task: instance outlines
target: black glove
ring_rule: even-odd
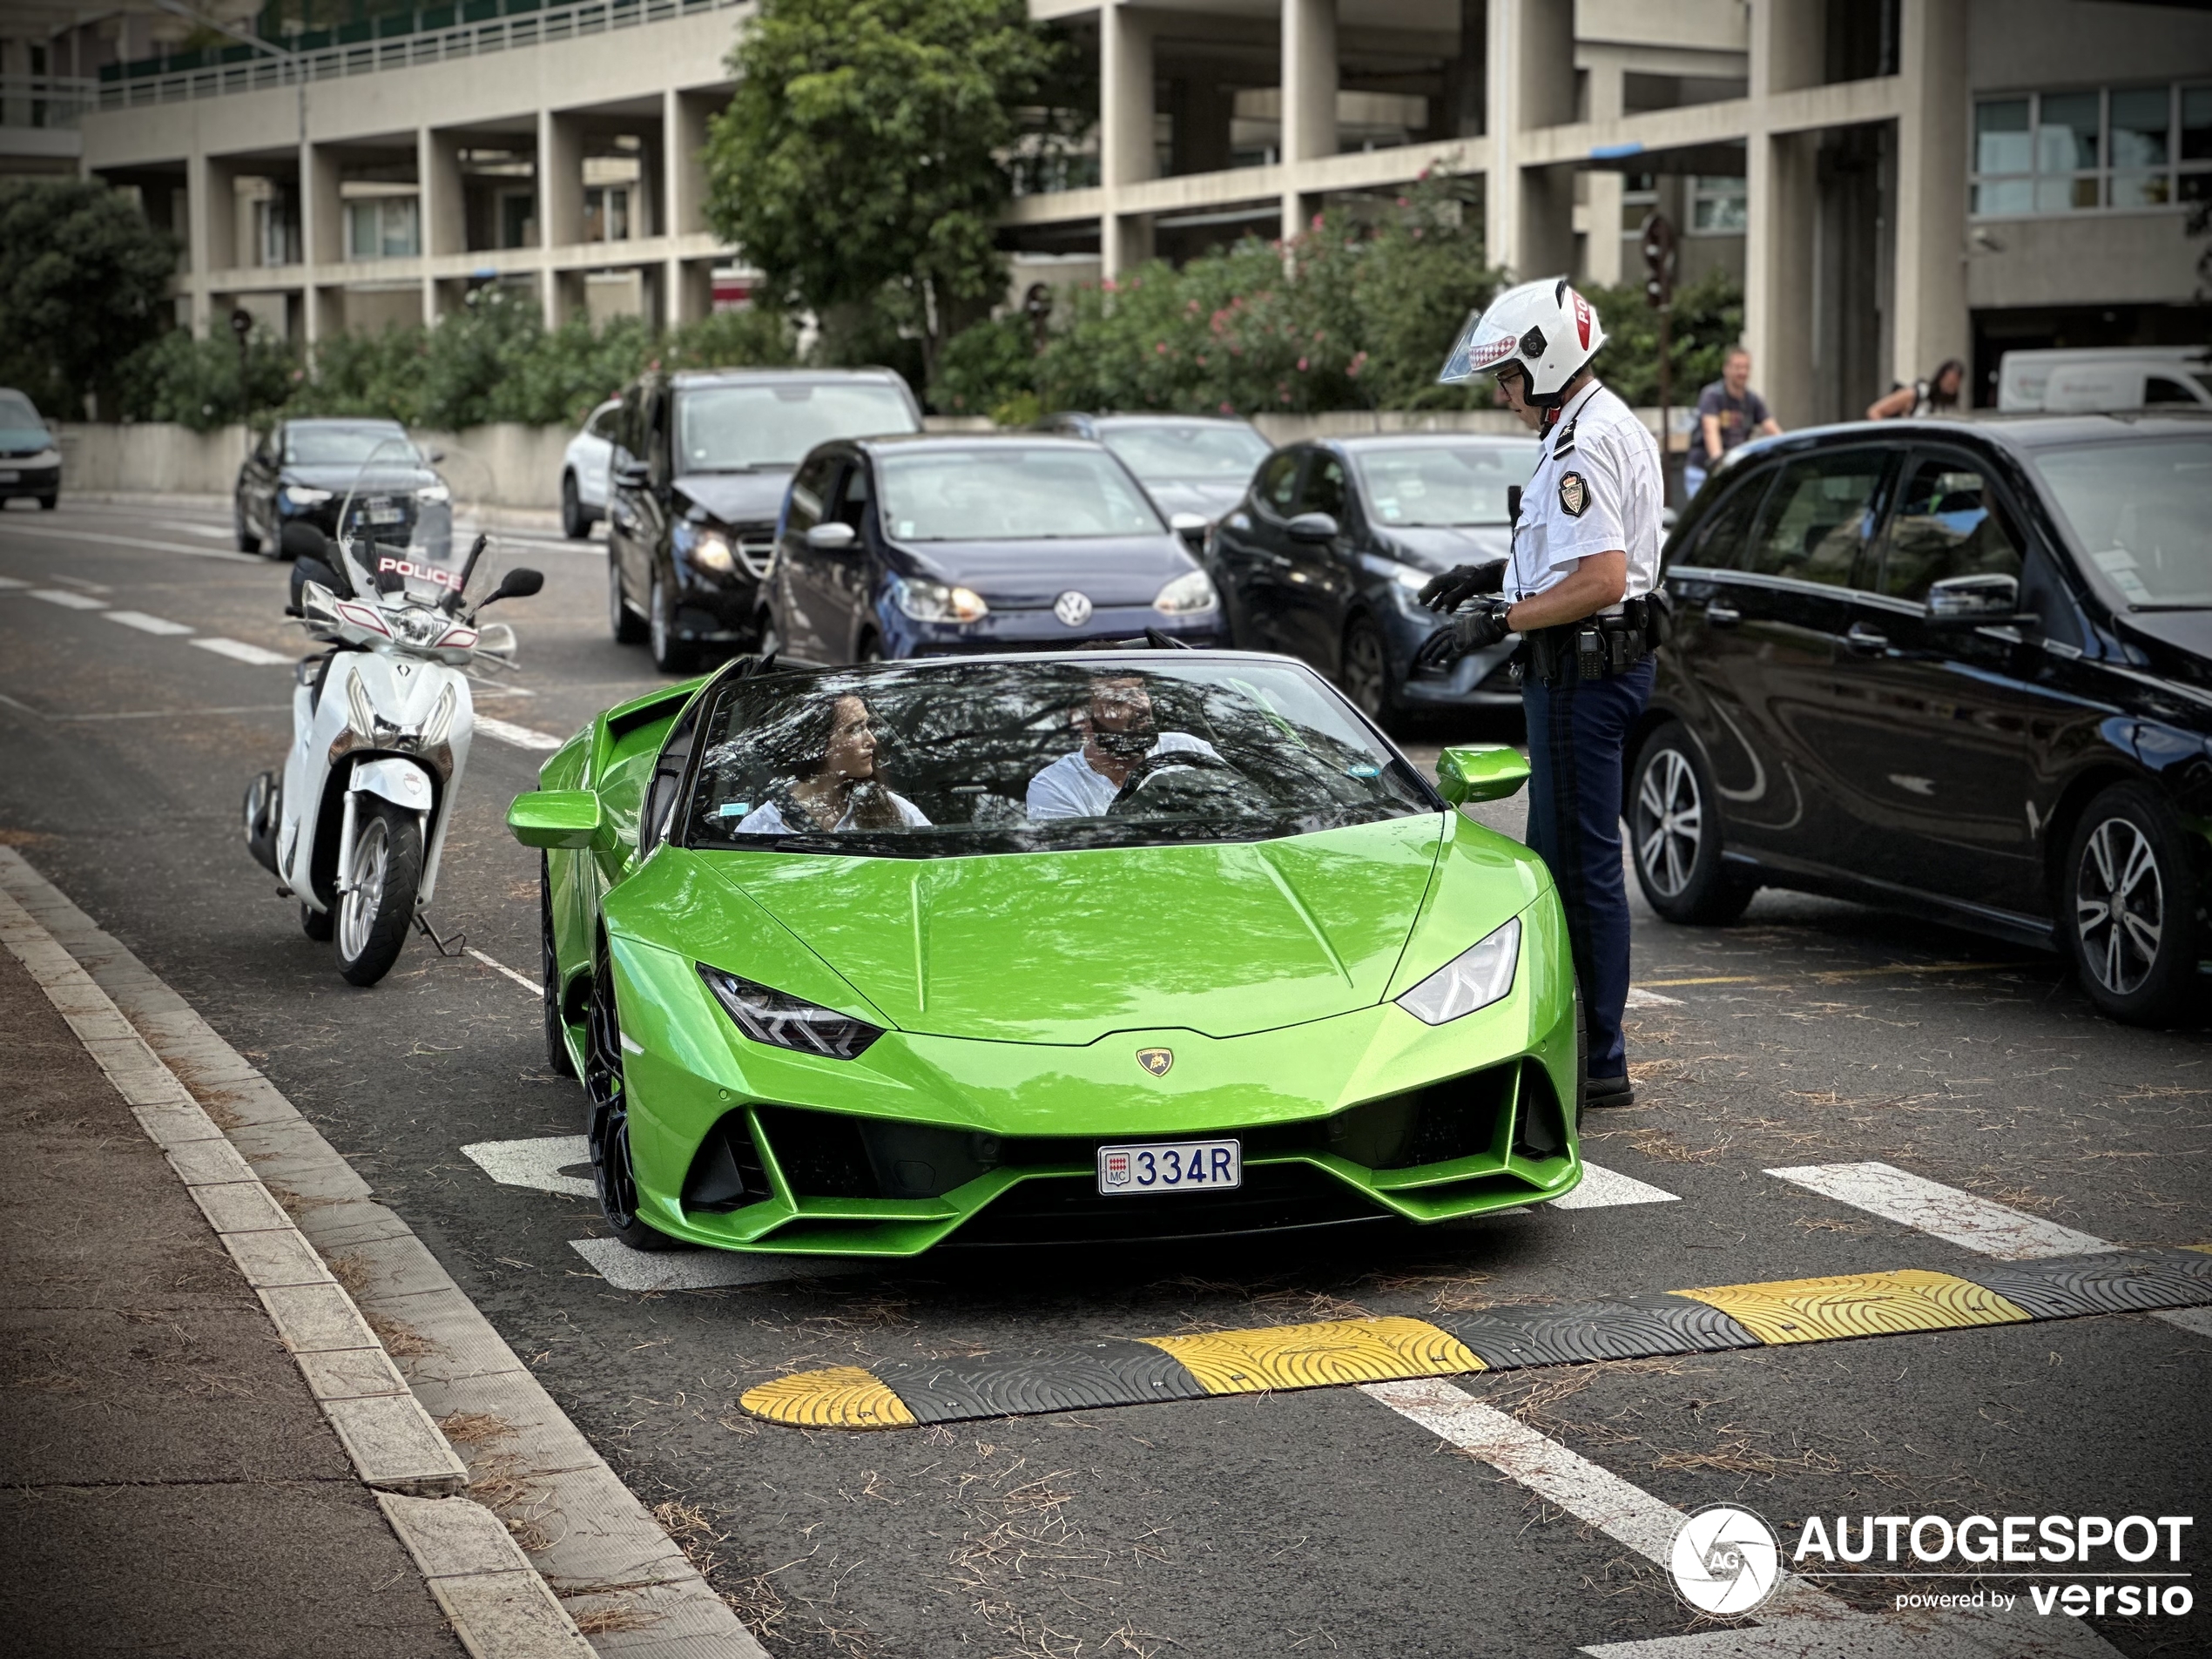
[[[1507,561],[1501,559],[1478,565],[1460,565],[1442,575],[1432,578],[1419,592],[1418,598],[1424,606],[1438,611],[1451,611],[1475,596],[1501,594]]]
[[[1442,671],[1451,662],[1501,641],[1514,631],[1507,620],[1511,606],[1501,598],[1483,598],[1471,609],[1452,617],[1448,625],[1437,631],[1418,651],[1414,660],[1416,671]]]

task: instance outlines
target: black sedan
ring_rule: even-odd
[[[1633,752],[1629,810],[1640,885],[1655,909],[1677,922],[1727,922],[1761,884],[1819,891],[1897,907],[2068,954],[2091,1000],[2116,1018],[2163,1023],[2202,1008],[2212,838],[2212,419],[2178,416],[1863,424],[1811,431],[1747,447],[1701,494],[1669,542],[1665,578],[1679,621]]]
[[[243,551],[280,556],[284,526],[295,521],[311,524],[327,536],[335,535],[337,514],[366,462],[375,458],[381,488],[402,494],[443,489],[430,456],[415,448],[397,421],[355,418],[311,418],[283,421],[261,435],[239,471],[234,491],[234,525],[237,545]]]
[[[1201,533],[1204,524],[1211,524],[1238,505],[1259,463],[1271,453],[1272,446],[1248,421],[1231,416],[1062,412],[1045,417],[1040,429],[1102,442],[1135,473],[1163,514],[1184,534]]]
[[[1518,705],[1520,694],[1505,669],[1515,641],[1463,658],[1447,675],[1413,676],[1413,657],[1440,624],[1416,597],[1430,577],[1455,565],[1505,558],[1511,548],[1507,490],[1525,482],[1535,462],[1534,440],[1438,435],[1351,438],[1289,445],[1264,462],[1241,503],[1217,526],[1209,542],[1207,565],[1224,594],[1238,646],[1296,655],[1335,678],[1370,717],[1386,724],[1419,708]]]
[[[703,652],[752,644],[780,511],[796,466],[814,445],[839,437],[919,431],[921,416],[903,379],[892,370],[720,369],[649,373],[626,389],[613,428],[608,506],[610,623],[617,643],[648,643],[655,665],[667,673],[689,671]]]
[[[1220,643],[1220,611],[1213,584],[1123,464],[1100,444],[1054,437],[959,435],[873,439],[825,444],[806,458],[792,482],[761,621],[763,644],[795,660],[826,664],[983,651],[1047,649],[1159,631],[1196,646]]]

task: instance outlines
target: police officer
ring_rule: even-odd
[[[1521,497],[1507,562],[1458,568],[1424,587],[1421,601],[1453,618],[1422,650],[1424,665],[1438,666],[1516,633],[1532,772],[1527,841],[1549,867],[1564,906],[1587,1025],[1588,1104],[1626,1105],[1632,1100],[1621,1022],[1629,982],[1629,927],[1620,834],[1625,740],[1649,698],[1656,668],[1649,655],[1664,632],[1663,597],[1653,600],[1661,550],[1662,473],[1656,441],[1623,401],[1595,379],[1588,366],[1606,339],[1595,312],[1563,277],[1518,286],[1501,294],[1467,328],[1439,379],[1447,385],[1493,374],[1513,413],[1543,438],[1538,462]]]

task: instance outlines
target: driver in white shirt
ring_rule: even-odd
[[[1141,676],[1103,675],[1094,681],[1086,707],[1074,716],[1072,724],[1084,735],[1082,746],[1051,763],[1033,778],[1027,791],[1027,817],[1032,821],[1104,815],[1131,773],[1144,759],[1167,752],[1198,752],[1217,760],[1222,759],[1211,744],[1184,732],[1158,732],[1150,699]]]

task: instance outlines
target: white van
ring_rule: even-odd
[[[2202,347],[2132,347],[2094,349],[2024,350],[2006,353],[2000,361],[1999,402],[2000,411],[2094,412],[2159,407],[2212,407],[2212,348]]]

